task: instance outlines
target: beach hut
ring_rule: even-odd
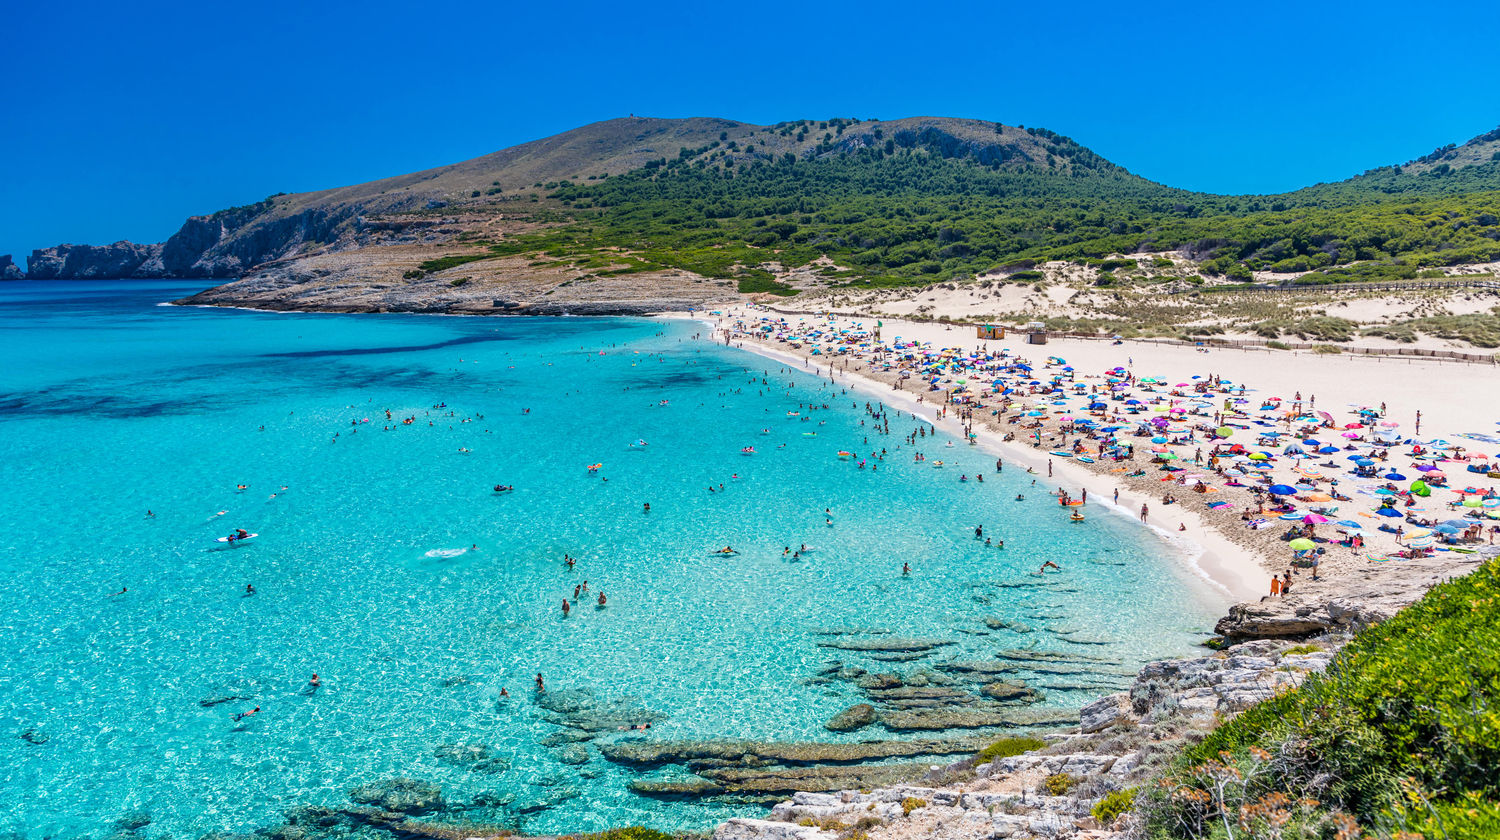
[[[981,339],[1004,339],[1006,335],[1005,327],[994,325],[979,325],[977,328],[977,337]]]
[[[1034,345],[1045,345],[1047,342],[1047,330],[1045,324],[1041,322],[1030,322],[1025,325],[1024,330],[1026,334],[1026,343]]]

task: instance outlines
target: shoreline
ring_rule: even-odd
[[[1257,596],[1262,588],[1254,581],[1265,574],[1258,559],[1246,549],[1225,539],[1190,510],[1178,511],[1191,527],[1187,533],[1172,531],[1159,509],[1149,514],[1144,525],[1155,537],[1175,549],[1173,555],[1183,570],[1201,579],[1231,603]],[[830,372],[856,390],[906,412],[951,435],[963,438],[960,421],[936,418],[936,405],[916,401],[912,394],[856,372],[839,371],[813,363],[811,358],[756,342],[740,340],[729,346],[786,364],[808,363],[804,370],[825,374]],[[1053,460],[1054,480],[1074,488],[1084,488],[1110,513],[1133,521],[1137,518],[1128,503],[1141,501],[1132,489],[1104,474],[1086,470],[1070,460]],[[975,425],[976,447],[1040,474],[1048,467],[1045,453],[1008,441],[987,425]],[[716,335],[722,329],[709,319],[689,317],[711,327]],[[1120,504],[1110,501],[1113,490],[1120,489]]]
[[[1317,578],[1296,569],[1275,513],[1250,514],[1256,503],[1245,485],[1226,485],[1201,495],[1167,481],[1175,476],[1144,462],[1154,454],[1121,463],[1151,470],[1134,476],[1106,461],[1087,464],[1048,456],[1051,446],[1003,436],[1023,433],[1012,414],[1018,404],[1042,397],[1019,392],[1005,399],[982,392],[967,425],[978,444],[1006,459],[1039,471],[1051,461],[1054,483],[1071,491],[1084,486],[1109,512],[1134,518],[1142,502],[1150,506],[1146,525],[1166,541],[1180,546],[1189,566],[1234,604],[1215,629],[1222,635],[1260,637],[1306,634],[1314,624],[1324,627],[1346,624],[1345,608],[1334,603],[1384,587],[1395,599],[1380,598],[1383,613],[1397,600],[1416,600],[1414,562],[1373,562],[1405,550],[1399,536],[1374,527],[1384,523],[1412,525],[1404,520],[1383,520],[1368,512],[1381,498],[1359,479],[1335,483],[1349,496],[1322,506],[1328,519],[1361,519],[1363,547],[1342,546],[1333,540],[1333,523],[1319,527],[1325,545]],[[1481,400],[1431,400],[1434,393],[1468,393],[1488,386],[1489,373],[1473,365],[1403,365],[1404,372],[1375,357],[1338,357],[1334,365],[1315,355],[1289,357],[1271,366],[1264,355],[1145,343],[1115,346],[1100,342],[1060,340],[1049,346],[1029,345],[1023,336],[981,340],[966,326],[882,318],[885,340],[921,341],[923,354],[946,348],[962,353],[1005,350],[1030,359],[1066,353],[1076,367],[1072,384],[1102,381],[1096,373],[1114,365],[1187,379],[1188,374],[1212,373],[1249,390],[1236,432],[1218,444],[1267,449],[1252,421],[1254,402],[1308,393],[1314,404],[1342,417],[1315,432],[1328,441],[1355,417],[1354,407],[1392,404],[1381,425],[1400,427],[1397,438],[1446,438],[1482,452],[1494,452],[1500,439]],[[902,382],[902,364],[877,372],[868,334],[857,348],[835,333],[864,330],[866,319],[835,313],[813,316],[784,313],[767,305],[726,308],[714,323],[719,340],[781,362],[796,362],[904,408],[963,438],[963,415],[937,421],[946,393],[922,390],[921,379]],[[1322,458],[1297,462],[1278,456],[1271,461],[1282,483],[1295,483],[1289,467],[1334,468],[1329,477],[1345,479],[1342,460],[1319,464]],[[1438,520],[1454,517],[1455,494],[1442,488],[1415,515]],[[1190,447],[1176,476],[1207,474],[1203,481],[1222,486],[1225,477],[1195,460]],[[1296,573],[1295,594],[1267,598],[1270,578],[1285,570]],[[1408,472],[1409,447],[1392,444],[1380,472]],[[1453,489],[1491,486],[1490,479],[1444,465],[1452,472]],[[1431,559],[1460,569],[1472,555],[1443,552]],[[1185,396],[1214,407],[1226,396],[1213,390],[1200,394],[1188,389]],[[1037,432],[1043,437],[1061,432],[1060,418],[1047,414]],[[747,328],[762,317],[779,324],[779,336]],[[1161,385],[1140,397],[1161,400],[1182,390]],[[1246,528],[1250,515],[1266,519],[1263,529]],[[1158,498],[1168,491],[1182,495],[1169,507]],[[1417,417],[1416,433],[1393,421]],[[1306,434],[1282,438],[1275,451]],[[824,355],[812,356],[813,348],[825,342]],[[996,415],[987,412],[1004,404],[1012,407]],[[807,330],[824,331],[809,338],[797,335]],[[1205,454],[1211,441],[1203,440],[1198,451]],[[1118,487],[1120,504],[1109,501]],[[1206,413],[1195,419],[1201,429]]]

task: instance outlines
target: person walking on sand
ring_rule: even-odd
[[[1281,592],[1281,587],[1280,578],[1273,575],[1270,587],[1270,595],[1274,597],[1279,596]]]
[[[1148,511],[1149,509],[1147,503],[1143,502],[1141,506],[1140,513],[1140,518],[1142,523],[1145,523],[1147,521]]]

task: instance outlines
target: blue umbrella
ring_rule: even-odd
[[[1363,524],[1352,520],[1339,520],[1334,523],[1338,527],[1349,529],[1363,529]]]
[[[1399,480],[1403,480],[1406,478],[1404,475],[1394,472],[1390,472],[1384,476],[1384,478],[1390,480],[1394,481]]]
[[[1284,484],[1276,484],[1268,488],[1268,492],[1277,495],[1294,495],[1297,491],[1295,488]]]
[[[1361,457],[1354,460],[1355,464],[1362,467],[1371,466],[1376,462],[1370,459]]]
[[[1388,507],[1384,507],[1376,511],[1377,515],[1388,517],[1401,517],[1402,515],[1398,510]]]
[[[1332,454],[1337,452],[1340,450],[1336,447],[1332,446],[1323,446],[1317,450],[1321,454]]]
[[[1455,528],[1462,530],[1472,526],[1477,523],[1475,521],[1461,518],[1454,518],[1443,522],[1442,525]]]
[[[1434,532],[1444,534],[1454,534],[1459,533],[1465,529],[1454,526],[1446,523],[1432,529]]]

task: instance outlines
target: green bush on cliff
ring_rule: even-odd
[[[988,763],[997,759],[1015,756],[1033,750],[1040,749],[1045,746],[1045,742],[1033,737],[1024,736],[1020,737],[1008,737],[999,740],[977,753],[974,760],[976,764]]]
[[[1101,825],[1108,826],[1112,824],[1122,815],[1131,810],[1138,790],[1134,787],[1110,792],[1092,807],[1090,813]]]
[[[675,835],[639,826],[623,827],[599,832],[573,835],[568,835],[566,840],[678,840]]]
[[[1437,586],[1420,601],[1384,623],[1361,633],[1336,656],[1325,675],[1315,675],[1299,688],[1256,705],[1186,750],[1153,789],[1145,809],[1156,837],[1270,837],[1272,825],[1297,826],[1309,836],[1415,833],[1421,836],[1463,840],[1500,837],[1500,665],[1493,653],[1500,645],[1500,561],[1491,561],[1466,577]]]

